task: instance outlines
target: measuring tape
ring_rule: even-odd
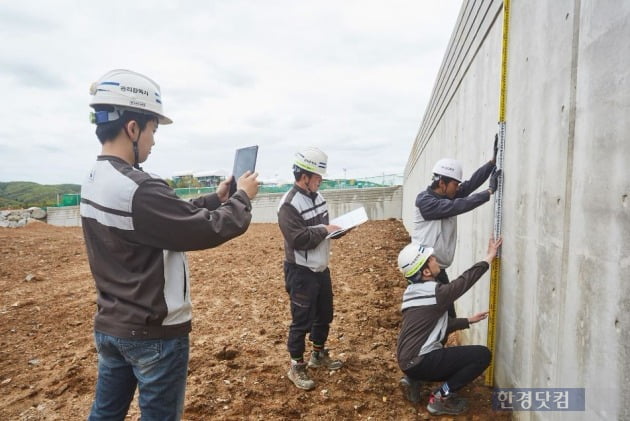
[[[496,164],[498,169],[504,169],[504,153],[506,132],[505,113],[505,106],[507,90],[507,64],[508,42],[509,12],[509,0],[504,0],[503,5],[504,18],[503,23],[502,55],[501,66],[501,72],[498,133],[498,147],[497,160]],[[496,344],[496,322],[499,286],[501,263],[501,248],[498,249],[496,257],[493,260],[491,266],[487,344],[493,356],[490,364],[485,373],[485,384],[492,387],[494,383],[494,366],[496,358],[495,352]],[[499,177],[497,189],[494,195],[494,209],[493,234],[495,239],[501,236],[502,211],[503,191],[503,177]]]
[[[485,373],[485,384],[493,387],[496,335],[496,320],[501,261],[501,248],[498,249],[496,257],[493,260],[491,266],[488,325],[487,342],[487,346],[492,353],[493,357],[490,364]],[[493,232],[494,238],[501,237],[503,177],[500,176],[495,194],[494,209],[494,223]],[[503,168],[503,154],[505,139],[505,121],[499,122],[499,145],[497,157],[497,168]]]

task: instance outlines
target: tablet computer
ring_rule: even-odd
[[[230,191],[229,196],[232,196],[236,192],[237,180],[239,178],[247,171],[255,172],[256,161],[257,159],[258,145],[242,148],[236,150],[232,175],[233,177],[230,186]]]

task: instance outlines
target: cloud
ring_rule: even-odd
[[[58,26],[51,20],[47,14],[39,14],[36,5],[29,6],[26,2],[22,2],[17,9],[15,5],[0,4],[0,33],[30,33],[35,32],[42,33],[46,33]]]
[[[4,58],[0,60],[0,78],[6,78],[26,87],[46,89],[59,89],[65,86],[63,79],[41,67],[28,63],[13,62]]]
[[[160,84],[166,114],[176,122],[159,128],[153,153],[143,168],[166,177],[182,169],[203,170],[230,169],[236,147],[260,144],[258,168],[263,177],[290,175],[290,163],[296,150],[307,145],[319,146],[330,155],[330,176],[366,176],[388,172],[402,173],[459,10],[461,1],[419,2],[414,0],[297,2],[288,0],[272,0],[263,4],[251,0],[215,1],[190,0],[186,2],[111,0],[105,8],[95,3],[61,0],[54,2],[7,2],[0,5],[0,34],[6,42],[0,44],[0,81],[5,87],[0,107],[4,122],[0,139],[0,181],[28,175],[30,181],[79,183],[101,148],[88,121],[89,85],[110,69],[127,68],[146,74]]]

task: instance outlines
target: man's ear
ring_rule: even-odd
[[[426,266],[424,267],[421,272],[423,277],[432,277],[432,275],[431,271],[428,266]]]
[[[133,120],[129,120],[124,126],[126,133],[134,142],[137,138],[140,130],[137,121]]]

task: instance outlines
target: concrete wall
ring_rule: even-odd
[[[65,207],[51,207],[47,208],[47,218],[46,222],[51,225],[60,226],[81,226],[81,223],[79,210],[79,206],[67,206]]]
[[[549,2],[511,1],[508,63],[503,231],[504,238],[495,361],[496,386],[506,387],[584,387],[586,391],[586,413],[520,412],[517,419],[570,419],[597,420],[630,419],[630,335],[630,284],[624,281],[630,268],[630,172],[627,161],[630,156],[630,48],[630,2],[563,0]],[[503,16],[501,2],[491,1],[465,1],[428,107],[408,161],[403,194],[403,222],[411,230],[414,196],[429,183],[431,167],[438,158],[449,156],[463,160],[465,177],[490,157],[492,136],[497,130],[501,44]],[[458,252],[449,273],[452,278],[482,256],[492,227],[492,202],[459,217]],[[488,308],[488,274],[457,305],[461,315]],[[471,343],[486,343],[486,327],[475,325],[464,337]]]
[[[321,191],[327,201],[331,218],[334,218],[362,206],[365,207],[369,220],[384,220],[392,218],[400,219],[402,203],[402,186],[394,186],[393,187],[333,190]],[[283,193],[276,194],[261,194],[252,201],[252,222],[259,223],[277,223],[277,207]],[[70,207],[48,208],[47,222],[52,225],[63,226],[80,226],[79,206],[68,206]]]
[[[402,186],[394,186],[392,187],[337,190],[325,190],[321,192],[327,201],[330,217],[334,218],[360,207],[365,207],[369,220],[385,220],[391,218],[401,219],[402,198]],[[252,203],[252,222],[277,222],[277,210],[278,204],[283,194],[268,194],[257,196]]]

